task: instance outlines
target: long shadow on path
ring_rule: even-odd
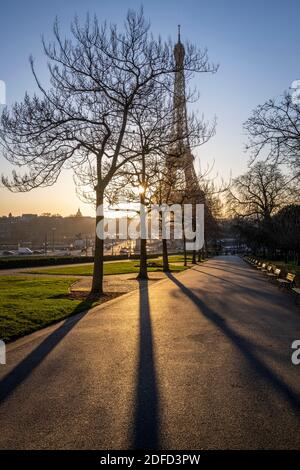
[[[292,408],[299,416],[300,406],[300,394],[296,391],[295,391],[287,384],[258,357],[257,356],[254,351],[255,347],[251,342],[237,333],[224,321],[223,317],[213,310],[206,304],[188,288],[177,279],[172,274],[168,274],[169,279],[173,281],[182,291],[199,309],[199,313],[208,319],[218,327],[220,331],[222,331],[240,351],[253,368],[258,372],[260,376],[270,383],[276,392],[280,394],[289,404]]]
[[[50,334],[30,353],[15,367],[0,381],[0,403],[7,399],[10,394],[28,378],[33,371],[71,330],[72,330],[87,312],[87,310],[83,310],[83,305],[87,309],[92,305],[85,301],[79,304],[72,313],[72,317],[65,320],[63,324]]]
[[[294,309],[295,305],[295,303],[291,298],[284,295],[285,293],[274,288],[277,286],[272,285],[272,291],[268,290],[271,286],[268,280],[263,278],[260,279],[256,277],[251,279],[253,280],[261,282],[264,289],[263,291],[260,286],[256,287],[249,287],[245,279],[243,283],[237,283],[220,276],[215,275],[210,272],[193,267],[191,270],[201,273],[207,276],[213,277],[220,281],[232,285],[231,292],[237,292],[242,287],[243,291],[253,296],[263,298],[266,302],[267,300],[274,301],[275,295],[281,294],[276,299],[277,305],[281,304],[286,305],[292,304]],[[293,309],[289,311],[289,314],[296,315],[298,316],[298,312]]]
[[[150,311],[148,288],[148,281],[144,280],[140,282],[139,319],[140,324],[139,329],[139,353],[136,390],[133,445],[135,449],[159,449],[159,441],[158,430],[159,426],[158,413],[158,394],[155,369],[155,364],[153,346],[153,338]]]

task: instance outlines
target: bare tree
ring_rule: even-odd
[[[235,216],[251,218],[269,223],[272,215],[285,205],[289,203],[294,197],[293,184],[295,178],[291,178],[281,172],[276,164],[265,163],[260,161],[255,164],[244,174],[234,179],[231,187],[228,192],[227,198],[228,210]]]
[[[64,167],[79,169],[86,165],[94,169],[95,179],[94,187],[97,207],[102,206],[107,186],[116,172],[133,156],[128,150],[128,132],[132,127],[132,113],[157,87],[163,84],[168,90],[174,70],[174,63],[171,44],[153,39],[149,32],[149,24],[145,21],[142,10],[138,13],[130,11],[126,18],[124,32],[120,32],[116,26],[99,25],[96,17],[92,22],[89,18],[83,26],[77,19],[71,24],[71,39],[62,39],[57,21],[54,25],[54,42],[48,45],[43,41],[44,50],[49,62],[48,67],[51,85],[48,89],[44,88],[37,76],[31,58],[31,66],[40,94],[30,97],[27,93],[23,101],[14,105],[11,110],[5,109],[2,115],[0,136],[5,156],[13,165],[28,168],[28,172],[22,175],[14,172],[12,181],[4,176],[2,180],[6,187],[13,191],[25,191],[54,184]],[[201,52],[192,46],[187,45],[184,66],[188,73],[212,71],[214,67],[209,63],[206,51]],[[95,253],[92,292],[98,294],[102,292],[103,269],[103,240],[96,236],[95,241]],[[96,218],[96,225],[103,221],[103,214],[99,211]]]
[[[153,202],[160,204],[170,202],[168,195],[172,190],[174,182],[170,182],[171,177],[166,166],[166,157],[179,139],[188,139],[192,149],[204,143],[214,134],[215,122],[211,125],[205,122],[203,116],[199,119],[193,112],[187,119],[187,125],[180,137],[174,131],[174,118],[175,112],[172,86],[165,81],[156,84],[151,93],[136,108],[131,111],[131,126],[127,129],[126,140],[123,145],[123,150],[127,157],[126,162],[116,173],[107,188],[106,194],[111,205],[118,202],[120,198],[125,199],[129,202],[140,201],[140,207],[150,207]],[[84,171],[76,172],[77,187],[81,188],[80,196],[87,201],[91,201],[91,193],[87,186],[91,187],[96,177],[95,169],[91,166],[86,166]],[[140,265],[139,278],[147,278],[147,260],[146,239],[143,235],[140,240]],[[188,90],[187,101],[195,101],[196,92]],[[211,65],[210,69],[205,67],[200,71],[213,72],[217,68]],[[164,256],[164,270],[169,271],[167,256]],[[142,226],[140,231],[146,233],[145,219]],[[188,76],[192,75],[189,69]],[[173,82],[173,75],[170,80]]]
[[[162,91],[153,95],[145,107],[135,112],[135,128],[130,150],[133,156],[120,170],[115,176],[108,188],[110,204],[118,203],[120,199],[130,202],[139,202],[141,208],[147,208],[145,216],[149,214],[152,204],[160,205],[174,203],[174,192],[187,193],[186,183],[183,172],[180,174],[170,171],[170,166],[166,165],[167,154],[178,138],[176,134],[172,133],[172,125],[174,109],[170,100],[166,100]],[[200,145],[207,141],[214,131],[214,123],[211,127],[202,119],[197,119],[196,115],[191,115],[186,131],[193,146]],[[146,245],[147,241],[144,235],[140,240],[140,267],[139,278],[147,278],[147,254]],[[166,241],[162,213],[160,212],[161,229],[163,245]],[[163,254],[163,271],[169,271],[167,253],[165,257],[165,248]],[[146,233],[146,220],[141,220],[141,224],[145,224],[140,231]]]
[[[259,156],[264,155],[274,162],[285,163],[291,166],[299,176],[300,162],[300,105],[294,102],[290,94],[286,94],[279,100],[269,100],[262,105],[260,105],[253,111],[252,115],[246,122],[244,126],[249,136],[249,141],[247,148],[251,153],[253,160]]]
[[[300,266],[300,205],[294,204],[283,207],[275,216],[274,215],[272,229],[273,227],[273,243],[282,250],[285,256],[285,262],[288,263],[289,254],[292,254],[295,262]]]

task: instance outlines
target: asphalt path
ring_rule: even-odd
[[[166,449],[300,449],[300,367],[291,363],[291,343],[300,337],[300,311],[291,296],[281,292],[262,275],[235,255],[216,258],[150,286],[143,282],[140,289],[15,342],[8,346],[6,366],[0,365],[0,449],[127,449],[131,448]]]

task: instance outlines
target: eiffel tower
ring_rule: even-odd
[[[178,25],[178,41],[175,45],[174,49],[175,67],[174,95],[173,102],[173,117],[172,134],[175,141],[167,158],[167,167],[170,174],[175,174],[178,170],[182,170],[184,174],[185,186],[189,201],[196,203],[204,202],[204,193],[200,188],[194,165],[194,157],[192,154],[189,139],[185,86],[184,65],[185,50],[180,37],[180,25]],[[174,175],[173,179],[177,179]]]

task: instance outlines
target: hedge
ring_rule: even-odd
[[[94,261],[94,257],[90,256],[64,256],[52,257],[44,256],[40,257],[34,256],[30,257],[22,255],[17,256],[19,257],[4,258],[0,258],[0,270],[8,269],[21,268],[37,267],[59,265],[73,264],[86,263],[91,263]],[[126,254],[124,255],[105,255],[104,258],[105,261],[109,261],[124,260],[129,258]],[[139,259],[139,254],[135,255],[131,255],[130,258],[133,259]],[[156,254],[154,255],[152,254],[147,257],[154,258],[160,256]]]

